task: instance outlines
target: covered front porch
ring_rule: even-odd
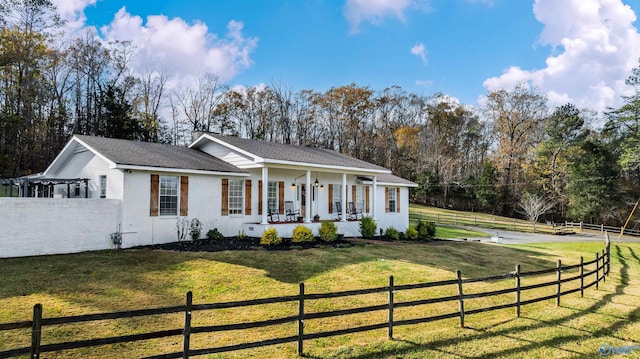
[[[375,172],[363,173],[363,171],[340,171],[324,169],[297,168],[288,167],[266,166],[260,169],[260,180],[258,184],[258,203],[259,225],[265,226],[277,224],[287,228],[288,223],[282,222],[297,222],[294,226],[301,223],[308,225],[325,220],[334,220],[337,224],[352,221],[358,222],[364,216],[370,216],[376,219],[376,203],[382,199],[377,199],[378,186]]]

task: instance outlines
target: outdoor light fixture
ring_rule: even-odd
[[[324,190],[324,186],[322,183],[320,186],[320,190]]]
[[[295,182],[291,184],[291,189],[296,189],[296,186]]]
[[[317,177],[314,183],[314,186],[317,187],[319,186],[319,183]]]

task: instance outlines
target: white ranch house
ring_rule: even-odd
[[[39,252],[29,248],[17,249],[2,236],[7,234],[14,241],[31,242],[24,239],[25,229],[10,234],[11,228],[0,229],[0,257],[71,252],[112,247],[111,233],[121,233],[123,247],[173,242],[177,240],[176,223],[179,218],[198,218],[203,224],[203,237],[209,229],[216,228],[227,237],[243,231],[250,236],[261,236],[266,228],[275,227],[281,237],[290,237],[294,227],[302,222],[316,233],[321,220],[335,220],[339,233],[349,236],[359,236],[359,220],[363,215],[373,217],[379,228],[392,227],[404,231],[409,226],[408,205],[410,187],[417,187],[415,183],[392,175],[388,169],[326,149],[290,145],[211,134],[203,134],[187,147],[78,135],[74,136],[40,177],[47,186],[47,191],[33,191],[35,197],[44,192],[48,198],[6,198],[0,201],[0,212],[16,212],[16,216],[27,215],[32,202],[42,212],[43,202],[54,201],[53,211],[62,212],[79,206],[106,207],[82,220],[109,227],[96,234],[93,227],[82,229],[98,239],[89,239],[88,235],[73,239],[57,241],[61,247],[38,240],[43,247]],[[49,238],[64,235],[78,236],[68,230],[57,230],[56,219],[49,219],[50,229],[45,230]],[[71,186],[66,179],[81,179]],[[3,215],[4,221],[21,220]],[[109,213],[109,218],[102,218],[100,212]],[[79,213],[91,211],[75,208]],[[297,214],[287,215],[292,209]],[[58,212],[64,218],[73,219]],[[84,239],[92,244],[83,244]]]

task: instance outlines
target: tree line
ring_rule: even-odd
[[[623,99],[623,105],[601,114],[569,104],[550,109],[544,95],[523,83],[511,89],[489,92],[482,107],[462,105],[455,98],[439,93],[428,95],[410,93],[398,86],[378,90],[355,84],[333,87],[325,91],[297,90],[286,84],[276,83],[246,88],[232,88],[213,74],[206,74],[186,84],[169,86],[172,75],[156,69],[143,73],[134,72],[130,62],[136,48],[129,42],[106,43],[90,31],[72,40],[57,41],[62,22],[50,0],[0,0],[0,177],[14,177],[43,171],[74,133],[183,145],[189,142],[193,132],[205,131],[290,144],[329,148],[391,169],[394,174],[415,181],[420,186],[411,193],[412,201],[441,207],[497,213],[507,215],[525,215],[527,203],[543,203],[546,218],[558,221],[566,219],[622,224],[639,195],[640,155],[640,68],[633,69],[626,83],[636,91]],[[594,119],[601,115],[607,120],[604,126],[594,127]]]

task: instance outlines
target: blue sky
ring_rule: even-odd
[[[141,51],[135,63],[138,69],[150,70],[157,66],[168,70],[177,78],[187,78],[206,72],[215,72],[232,85],[252,86],[279,82],[292,86],[295,90],[310,89],[319,91],[352,83],[378,90],[398,84],[407,91],[428,95],[439,92],[459,98],[462,103],[474,105],[490,90],[513,87],[518,81],[525,81],[547,95],[553,104],[572,102],[580,106],[598,110],[619,104],[620,95],[629,92],[623,81],[640,58],[640,35],[637,29],[636,12],[640,10],[640,0],[289,0],[181,1],[55,0],[75,32],[94,27],[103,40],[132,40]]]

